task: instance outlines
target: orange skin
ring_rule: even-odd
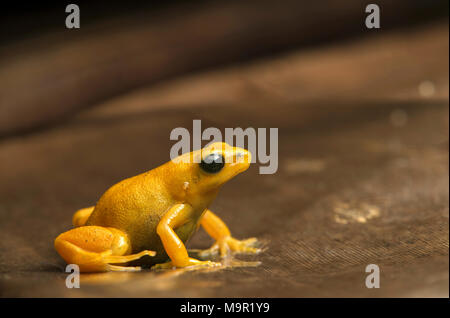
[[[218,264],[210,261],[202,261],[189,257],[185,245],[187,241],[201,225],[216,242],[211,248],[200,253],[206,256],[218,252],[224,257],[230,250],[236,252],[256,253],[260,250],[254,247],[255,238],[240,241],[232,237],[228,228],[219,217],[212,213],[208,208],[224,183],[249,167],[252,155],[245,149],[232,147],[225,143],[215,143],[205,148],[185,154],[161,166],[147,172],[119,182],[105,192],[95,206],[79,210],[75,214],[72,221],[75,228],[60,235],[55,239],[55,249],[68,264],[78,264],[81,272],[122,271],[140,270],[140,267],[122,265],[138,259],[137,263],[152,265],[157,269],[193,266],[213,266]],[[225,163],[219,171],[209,172],[198,163],[209,155],[221,155]]]

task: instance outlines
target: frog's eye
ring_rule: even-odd
[[[217,153],[212,153],[207,156],[203,159],[202,160],[200,164],[201,169],[208,173],[216,173],[218,172],[224,167],[225,163],[224,159],[222,155]]]

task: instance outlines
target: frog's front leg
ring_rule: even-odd
[[[230,250],[239,253],[246,253],[253,254],[258,253],[262,250],[253,246],[257,243],[257,238],[252,238],[244,240],[238,240],[232,237],[230,231],[224,222],[219,217],[209,210],[206,210],[200,222],[203,227],[210,236],[216,240],[212,247],[199,253],[201,258],[216,254],[218,251],[222,257],[226,256]]]
[[[183,267],[204,265],[211,266],[217,265],[218,264],[210,261],[201,261],[189,257],[187,250],[182,240],[177,235],[174,230],[174,228],[180,227],[188,221],[192,211],[192,207],[187,204],[178,204],[169,209],[169,210],[161,219],[157,227],[157,232],[160,237],[167,254],[170,257],[171,261],[166,263],[158,264],[152,267],[154,269],[166,269],[176,267]]]

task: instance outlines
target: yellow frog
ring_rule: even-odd
[[[222,220],[208,209],[223,184],[238,174],[248,169],[251,161],[251,153],[244,149],[230,146],[225,143],[214,143],[206,148],[182,155],[150,171],[124,180],[114,185],[104,193],[95,206],[79,210],[73,215],[73,224],[75,228],[59,235],[54,242],[56,250],[67,263],[79,265],[81,272],[118,271],[141,270],[139,266],[121,266],[125,263],[137,260],[146,255],[154,256],[143,262],[157,269],[205,265],[213,266],[218,264],[210,261],[201,261],[190,257],[184,244],[201,225],[216,242],[211,248],[202,252],[205,256],[218,252],[224,257],[229,251],[255,253],[261,251],[254,246],[256,242],[255,238],[240,241],[232,237],[229,230]]]

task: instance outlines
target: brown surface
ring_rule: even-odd
[[[64,125],[31,134],[3,139],[0,145],[0,296],[190,296],[268,296],[309,297],[318,296],[385,297],[448,296],[449,203],[448,138],[448,23],[373,38],[337,47],[320,48],[234,68],[178,80],[156,89],[131,93],[75,118]],[[259,256],[237,258],[262,261],[261,266],[232,268],[210,271],[156,273],[149,271],[139,273],[83,275],[80,290],[70,290],[65,287],[64,263],[53,250],[52,241],[59,233],[69,228],[71,215],[76,209],[94,203],[102,192],[113,183],[167,161],[170,147],[169,132],[176,127],[192,127],[192,119],[202,119],[203,127],[279,127],[279,171],[274,175],[259,175],[257,165],[226,185],[211,208],[229,224],[235,236],[241,238],[255,236],[266,241],[268,249]],[[365,266],[374,263],[381,267],[381,289],[365,289]],[[199,232],[190,243],[191,248],[207,248],[212,242],[204,232]],[[434,83],[434,94],[416,93],[424,80]],[[204,88],[216,89],[217,95]]]

